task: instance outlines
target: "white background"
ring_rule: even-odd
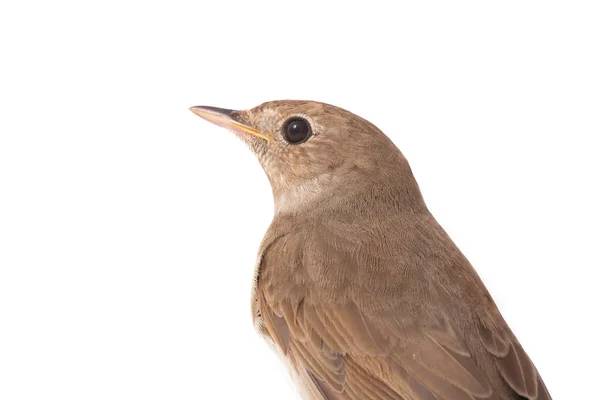
[[[316,2],[124,1],[56,1],[2,2],[0,13],[0,399],[294,399],[296,395],[279,360],[253,331],[249,309],[250,284],[257,247],[271,219],[273,206],[268,182],[254,156],[234,136],[203,121],[187,110],[197,104],[246,109],[272,99],[314,99],[342,106],[374,122],[396,142],[411,163],[430,209],[474,264],[557,400],[597,397],[599,346],[599,241],[600,28],[598,7],[592,1],[496,2],[403,2],[393,6],[375,1],[324,5]]]

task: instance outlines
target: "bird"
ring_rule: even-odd
[[[391,139],[370,122],[342,108],[316,101],[281,100],[267,102],[250,109],[241,111],[205,106],[190,107],[193,113],[232,132],[244,142],[257,157],[270,182],[274,201],[274,216],[259,248],[254,275],[251,304],[254,326],[281,356],[290,371],[302,398],[308,400],[546,400],[551,397],[537,369],[507,324],[494,301],[474,268],[429,211],[407,160]]]

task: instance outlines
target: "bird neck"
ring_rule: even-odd
[[[284,214],[294,214],[307,209],[312,209],[317,203],[321,203],[332,197],[335,190],[340,184],[340,179],[331,173],[325,173],[315,177],[298,182],[293,185],[280,187],[273,187],[273,191],[275,211],[275,215]]]
[[[399,212],[422,212],[427,210],[417,183],[410,171],[392,176],[381,175],[376,177],[366,175],[359,170],[353,169],[341,175],[339,171],[332,173],[324,173],[310,179],[307,179],[290,186],[273,186],[275,212],[276,216],[302,213],[308,211],[318,214],[331,212],[335,210],[346,209],[361,210],[366,213]]]

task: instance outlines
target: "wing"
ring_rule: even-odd
[[[471,309],[452,305],[452,292],[442,291],[412,270],[390,265],[399,261],[398,254],[374,257],[363,252],[370,247],[365,243],[348,243],[331,232],[316,234],[313,226],[311,237],[299,235],[284,236],[269,246],[262,260],[256,296],[263,329],[288,359],[309,391],[309,398],[321,400],[374,400],[378,399],[409,400],[516,399],[544,400],[551,399],[534,366],[495,308],[478,313],[476,304]],[[405,260],[411,265],[421,265],[415,260]],[[484,303],[490,295],[478,299]],[[466,293],[466,298],[479,296]],[[423,261],[431,258],[420,256]]]
[[[301,375],[309,378],[320,398],[329,400],[340,399],[364,400],[369,399],[451,400],[474,399],[551,399],[536,370],[518,342],[504,339],[481,326],[479,339],[489,354],[480,364],[452,329],[435,331],[415,330],[401,339],[387,334],[389,328],[366,316],[354,303],[336,307],[330,307],[302,302],[296,304],[281,302],[274,308],[269,305],[263,293],[260,304],[266,330]],[[498,375],[504,381],[500,385]]]

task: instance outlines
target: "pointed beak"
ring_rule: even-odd
[[[239,112],[235,110],[225,109],[207,106],[196,106],[190,107],[190,111],[204,119],[218,126],[225,128],[238,134],[250,134],[260,138],[270,143],[271,138],[265,134],[248,125],[241,121]]]

